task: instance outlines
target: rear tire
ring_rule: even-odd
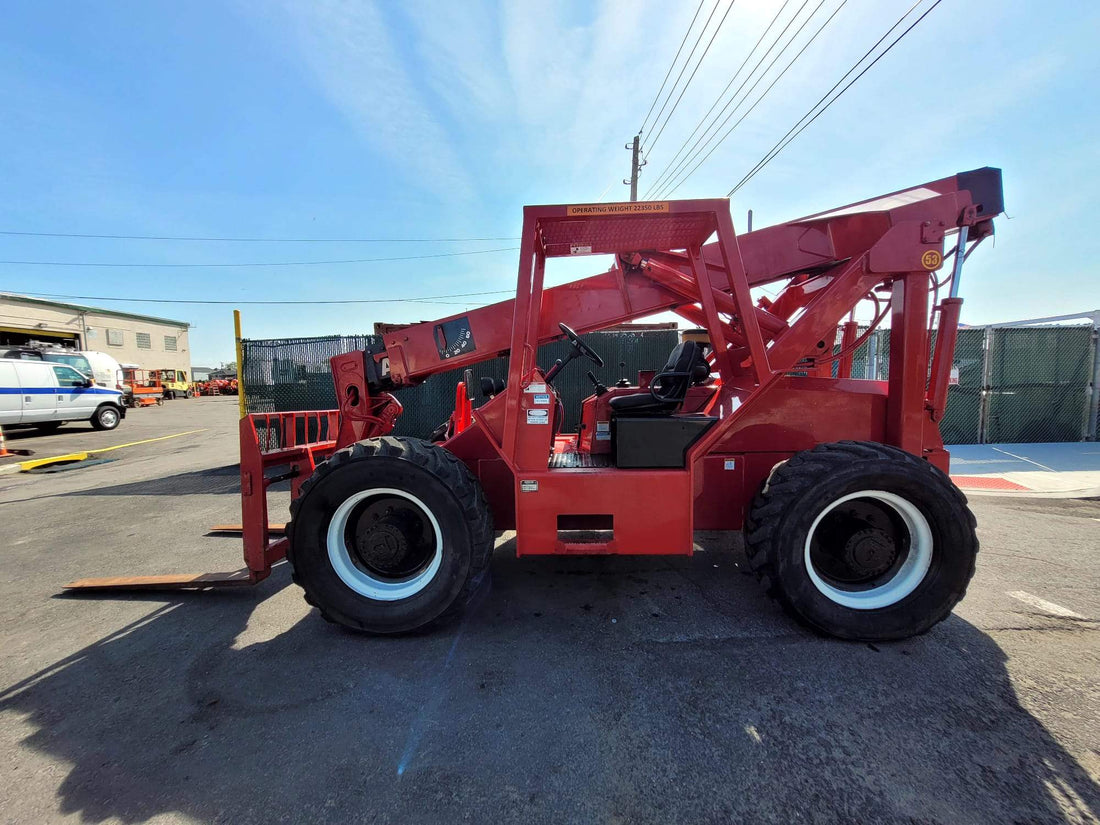
[[[921,634],[948,616],[963,595],[974,572],[978,543],[974,518],[961,491],[935,466],[902,450],[877,443],[848,441],[819,445],[777,466],[752,504],[745,532],[745,545],[751,566],[768,585],[768,592],[797,620],[820,632],[845,639],[868,641],[895,640]]]
[[[407,632],[459,613],[479,583],[490,561],[494,540],[491,513],[478,480],[452,452],[421,440],[388,436],[364,440],[333,454],[302,486],[299,497],[291,503],[291,519],[287,526],[288,558],[295,582],[303,588],[307,602],[318,608],[325,619],[359,631],[382,634]]]
[[[121,421],[121,410],[112,404],[103,404],[96,411],[91,419],[91,424],[94,429],[103,431],[116,429]]]

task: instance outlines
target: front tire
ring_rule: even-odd
[[[922,633],[947,617],[964,594],[974,571],[978,543],[974,518],[964,496],[945,474],[926,461],[894,447],[868,442],[842,442],[818,445],[777,466],[751,506],[744,536],[751,567],[768,583],[769,591],[794,618],[822,633],[846,639],[872,641],[902,639]]]
[[[121,421],[121,410],[112,404],[103,404],[96,411],[91,419],[91,424],[94,429],[103,431],[116,429]]]
[[[364,440],[333,454],[302,486],[299,497],[291,503],[288,558],[296,582],[303,588],[307,600],[328,620],[359,631],[387,634],[411,631],[457,613],[465,605],[491,560],[494,536],[491,515],[479,482],[454,453],[421,440],[388,436]]]

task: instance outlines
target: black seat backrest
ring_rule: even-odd
[[[705,358],[703,348],[697,341],[687,340],[676,346],[670,354],[669,358],[660,374],[654,380],[660,380],[661,386],[658,388],[661,396],[669,400],[681,401],[686,397],[687,391],[691,385],[704,383],[710,377],[710,367]]]

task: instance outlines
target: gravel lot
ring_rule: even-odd
[[[523,822],[776,822],[1035,823],[1100,822],[1100,502],[983,498],[973,500],[983,547],[971,592],[953,617],[922,638],[889,645],[850,644],[814,637],[791,623],[745,574],[739,538],[703,537],[704,550],[690,559],[515,559],[506,534],[493,561],[491,584],[480,591],[463,622],[427,634],[395,639],[365,638],[329,626],[307,607],[284,566],[254,590],[188,595],[60,597],[61,584],[84,576],[231,570],[241,565],[239,539],[204,535],[213,523],[239,521],[235,398],[204,398],[131,412],[117,431],[103,434],[75,424],[50,437],[13,437],[9,443],[47,455],[202,429],[191,435],[114,451],[109,464],[50,475],[0,474],[0,822]],[[1079,617],[1020,599],[1021,592]]]

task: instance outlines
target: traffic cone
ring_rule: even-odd
[[[24,456],[33,455],[33,451],[20,449],[18,450],[7,450],[5,445],[2,426],[0,426],[0,457],[17,456]]]

